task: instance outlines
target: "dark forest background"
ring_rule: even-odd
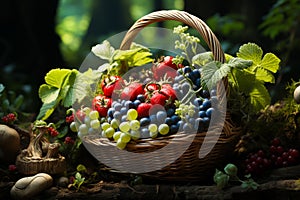
[[[244,0],[229,0],[225,1],[211,0],[207,1],[195,0],[157,0],[153,1],[125,0],[88,0],[84,1],[68,0],[57,0],[45,1],[31,0],[27,1],[15,0],[0,1],[0,81],[6,88],[24,94],[26,98],[26,109],[36,112],[41,104],[38,98],[38,88],[44,81],[44,77],[48,71],[54,68],[78,68],[93,45],[114,34],[126,30],[140,17],[152,11],[166,9],[177,9],[184,10],[199,17],[206,22],[221,41],[224,51],[228,53],[234,53],[240,45],[247,42],[254,42],[261,46],[265,52],[273,52],[282,60],[281,69],[277,76],[277,84],[269,87],[274,101],[281,98],[283,89],[287,83],[293,79],[298,81],[300,77],[300,62],[299,58],[300,48],[299,26],[300,18],[300,0],[269,0],[265,1],[257,0],[248,1]],[[168,23],[164,22],[157,25],[170,28]]]

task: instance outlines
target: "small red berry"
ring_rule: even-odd
[[[279,138],[274,138],[271,143],[272,145],[277,147],[277,146],[281,145],[279,144],[281,143]]]
[[[16,165],[12,165],[14,164],[8,166],[8,170],[12,172],[16,171],[17,167],[16,169]]]
[[[277,150],[276,150],[278,155],[282,155],[282,154],[284,151],[283,147],[281,146],[277,146]]]
[[[272,154],[276,154],[277,153],[277,149],[276,146],[272,145],[271,147],[270,145],[270,153]]]
[[[264,150],[259,150],[257,153],[258,156],[260,157],[264,157],[265,155],[263,151]]]
[[[294,158],[298,158],[299,156],[299,151],[295,149],[292,149],[289,151],[289,155],[293,157]]]

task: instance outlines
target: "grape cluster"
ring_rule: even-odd
[[[12,123],[15,121],[16,121],[17,117],[14,113],[10,113],[6,115],[1,118],[3,122],[7,124]]]
[[[279,138],[274,138],[271,142],[271,144],[269,148],[269,152],[266,152],[262,150],[259,150],[255,153],[249,153],[245,161],[245,167],[246,165],[245,173],[248,174],[257,175],[261,175],[267,170],[274,168],[286,167],[294,165],[298,163],[299,161],[299,152],[297,149],[291,148],[287,150],[286,150],[280,145],[281,143]]]
[[[197,131],[203,132],[209,125],[212,114],[217,110],[213,107],[217,104],[216,90],[211,90],[211,94],[210,92],[201,88],[201,69],[193,69],[186,65],[185,67],[177,70],[177,75],[174,80],[173,87],[176,92],[177,96],[181,99],[182,102],[188,102],[180,105],[176,112],[183,120],[179,121],[181,130],[185,132]]]

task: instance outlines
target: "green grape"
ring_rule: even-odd
[[[111,123],[110,123],[113,128],[117,129],[119,127],[120,123],[120,121],[119,120],[114,118],[115,119],[112,119]]]
[[[134,109],[129,109],[127,112],[127,119],[129,120],[133,120],[137,119],[138,115],[138,112]]]
[[[90,124],[91,119],[87,116],[85,116],[84,121],[84,123],[88,125],[89,124]]]
[[[81,138],[86,135],[87,135],[87,133],[83,133],[79,131],[77,134],[79,138]]]
[[[114,141],[117,141],[120,137],[122,132],[118,131],[114,133],[113,136]]]
[[[98,111],[94,110],[89,113],[89,117],[91,120],[98,119],[99,118],[99,114]]]
[[[111,127],[109,127],[109,128],[105,130],[106,137],[108,138],[112,138],[115,132],[115,129]]]
[[[107,122],[105,122],[101,124],[102,131],[103,129],[104,131],[112,126]]]
[[[158,130],[160,134],[165,135],[169,132],[169,126],[166,124],[161,124],[160,126],[159,124]]]
[[[151,138],[156,138],[158,134],[158,131],[154,131],[156,132],[150,132],[149,134]]]
[[[131,140],[131,136],[127,133],[121,133],[120,138],[123,143],[127,143]]]
[[[83,111],[85,114],[86,115],[90,115],[88,114],[92,111],[91,110],[89,107],[85,107],[84,106]]]
[[[78,128],[79,132],[81,132],[83,134],[87,134],[88,133],[88,129],[89,129],[87,125],[86,124],[82,124],[79,126],[79,130]]]
[[[134,120],[130,121],[130,126],[131,130],[138,130],[140,127],[140,122],[137,120]]]
[[[122,150],[126,147],[127,143],[122,142],[121,139],[122,138],[119,138],[116,144],[117,148],[120,148],[118,149]]]
[[[151,131],[153,133],[157,132],[158,127],[157,126],[156,124],[150,124],[148,127],[148,128],[151,134]]]
[[[128,122],[123,122],[119,125],[119,129],[123,132],[128,132],[130,129],[130,123]]]
[[[71,131],[76,132],[78,131],[78,125],[74,120],[72,123],[71,121],[70,127]]]
[[[93,119],[95,120],[91,120],[90,125],[93,129],[98,129],[100,126],[100,121],[97,119]]]
[[[105,131],[102,131],[101,134],[102,137],[107,138],[107,136]]]
[[[131,130],[130,133],[132,139],[135,140],[139,139],[141,135],[139,130],[134,131],[136,130]]]

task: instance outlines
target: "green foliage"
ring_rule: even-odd
[[[299,26],[300,12],[299,13],[300,7],[299,0],[277,0],[277,1],[269,12],[265,17],[264,22],[258,27],[263,30],[263,34],[273,39],[275,39],[278,35],[283,34],[290,33],[291,30],[294,30]]]
[[[236,182],[236,181],[241,183],[241,187],[245,189],[251,189],[255,190],[258,189],[259,185],[259,184],[254,181],[251,177],[251,175],[246,175],[245,178],[247,179],[243,180],[239,179],[239,178],[237,175],[238,168],[233,164],[229,163],[224,168],[224,172],[217,169],[216,170],[216,171],[213,178],[215,183],[216,183],[218,188],[222,189],[229,185],[230,180],[231,181]]]
[[[78,172],[76,172],[75,177],[75,179],[72,185],[70,185],[76,189],[76,191],[79,191],[81,186],[85,181],[85,177],[81,177],[83,176]]]
[[[43,103],[42,107],[40,108],[40,112],[36,119],[39,119],[46,120],[54,111],[56,107],[60,104],[64,106],[64,107],[68,107],[72,105],[74,101],[72,98],[72,91],[71,87],[74,83],[78,72],[77,70],[61,69],[53,69],[46,74],[45,79],[46,84],[42,84],[39,89],[39,96],[41,100]]]
[[[152,55],[149,49],[141,45],[140,45],[133,43],[130,48],[129,50],[122,50],[118,49],[116,50],[112,47],[108,41],[105,41],[101,44],[99,44],[93,47],[92,46],[92,51],[95,55],[101,59],[108,61],[108,62],[99,67],[100,71],[106,74],[115,75],[122,75],[127,72],[130,68],[144,65],[152,62],[153,60],[150,56]]]

